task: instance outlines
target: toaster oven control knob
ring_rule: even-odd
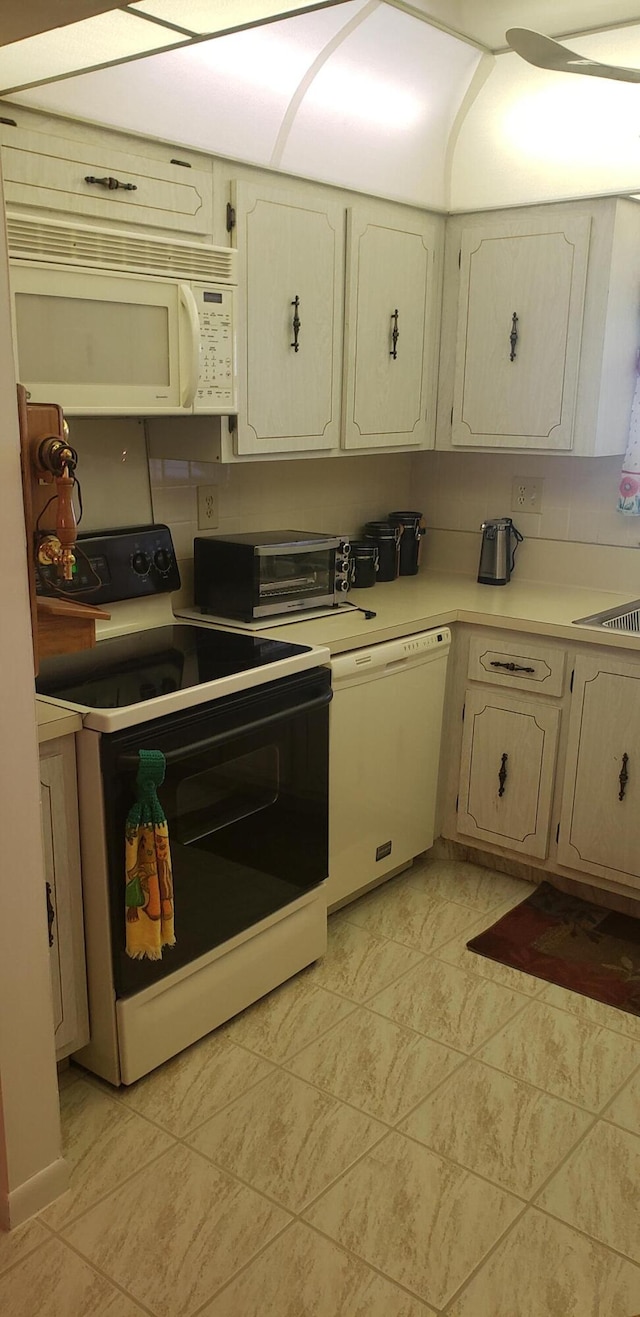
[[[172,565],[172,558],[170,552],[164,548],[159,548],[154,552],[153,562],[156,569],[160,574],[164,576],[168,575]]]
[[[151,561],[147,553],[138,549],[132,554],[131,561],[131,565],[135,573],[140,576],[147,576],[151,567]]]

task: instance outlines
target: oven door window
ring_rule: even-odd
[[[103,773],[109,857],[110,905],[114,974],[117,996],[129,995],[194,961],[276,913],[326,878],[328,866],[328,726],[329,676],[323,669],[324,677],[306,682],[307,673],[294,680],[295,705],[284,681],[235,699],[230,711],[223,702],[161,720],[157,727],[144,726],[105,738]],[[124,950],[124,830],[128,811],[135,796],[136,751],[143,748],[162,749],[166,759],[166,775],[158,794],[167,818],[173,867],[176,945],[165,949],[161,961],[131,960]]]
[[[277,803],[279,789],[279,753],[277,745],[271,744],[231,758],[222,763],[185,776],[179,780],[175,791],[173,829],[172,834],[177,844],[186,846],[206,843],[218,831],[245,820]]]

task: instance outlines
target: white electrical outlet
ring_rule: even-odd
[[[198,526],[198,530],[209,530],[217,527],[219,523],[219,506],[218,487],[214,485],[204,485],[197,488]]]
[[[540,514],[542,510],[543,479],[529,477],[523,478],[515,477],[512,484],[512,494],[511,511],[516,512],[522,512]]]

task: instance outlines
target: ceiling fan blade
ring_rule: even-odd
[[[601,63],[582,56],[549,37],[525,28],[511,28],[506,33],[506,40],[511,49],[532,65],[552,71],[582,74],[628,82],[640,82],[640,69],[633,69]]]

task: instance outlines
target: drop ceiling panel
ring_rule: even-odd
[[[109,125],[258,164],[269,164],[287,108],[300,82],[324,47],[364,6],[367,0],[351,0],[347,3],[176,50],[131,63],[75,77],[12,97],[16,102]],[[304,173],[314,172],[312,162],[308,162]]]
[[[53,75],[60,76],[86,67],[126,58],[132,55],[173,45],[186,39],[177,33],[118,10],[98,15],[0,48],[0,94],[12,88],[37,82]]]
[[[318,8],[323,0],[138,0],[127,7],[141,14],[150,16],[181,26],[196,34],[204,35],[222,32],[285,15],[300,10]],[[343,0],[324,0],[325,3],[340,4]]]
[[[357,27],[318,70],[294,117],[279,163],[287,172],[304,172],[311,161],[314,175],[328,182],[441,209],[446,203],[446,151],[451,125],[480,57],[478,50],[387,6],[380,6]]]

